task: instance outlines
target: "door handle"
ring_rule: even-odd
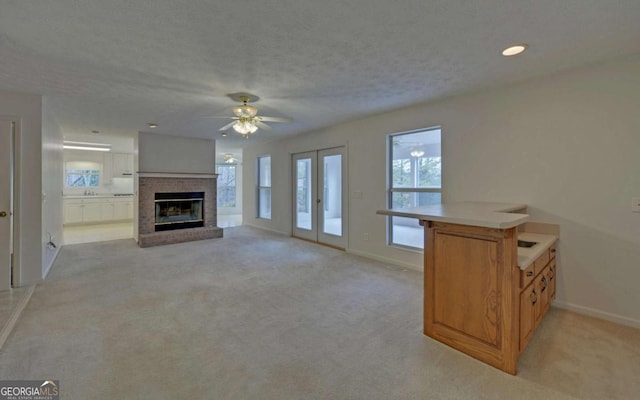
[[[7,212],[3,211],[0,211],[0,217],[5,217],[7,216]]]
[[[317,200],[318,205],[321,201],[320,199],[317,199]]]

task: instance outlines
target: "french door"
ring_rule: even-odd
[[[343,249],[346,248],[346,213],[345,167],[345,152],[344,147],[294,154],[292,158],[293,184],[293,236],[304,239],[314,241]]]

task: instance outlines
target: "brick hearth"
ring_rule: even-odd
[[[159,177],[139,176],[139,210],[138,215],[139,223],[138,246],[148,247],[191,241],[223,237],[223,230],[217,226],[217,197],[216,178],[185,177],[181,176],[177,177],[165,176]],[[204,192],[204,227],[155,232],[155,193],[165,193],[167,192]]]

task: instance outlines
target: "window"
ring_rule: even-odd
[[[271,157],[269,156],[258,157],[258,169],[257,173],[258,181],[258,218],[271,219]]]
[[[218,175],[217,182],[217,208],[232,208],[236,207],[236,165],[225,164],[217,165],[217,171]]]
[[[92,188],[100,187],[100,180],[101,168],[100,164],[91,162],[67,162],[65,170],[65,187]]]
[[[388,204],[395,209],[409,208],[441,203],[441,173],[442,169],[441,150],[441,129],[437,127],[424,130],[389,135],[389,175]],[[424,245],[424,233],[417,220],[411,218],[395,217],[389,217],[389,243],[391,244],[423,249]]]

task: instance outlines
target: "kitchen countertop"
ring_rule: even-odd
[[[424,220],[500,229],[506,229],[515,227],[529,220],[529,214],[512,213],[514,211],[521,210],[526,208],[526,204],[499,203],[477,202],[463,202],[459,203],[450,203],[403,209],[394,209],[378,210],[376,214],[412,218],[416,218],[420,220]]]
[[[537,244],[529,248],[518,247],[518,265],[521,270],[525,269],[529,266],[546,250],[555,243],[559,238],[555,235],[523,232],[518,234],[518,239],[533,242],[537,242]]]
[[[97,195],[63,195],[63,199],[83,199],[102,198],[128,198],[133,197],[133,194],[122,195],[106,194],[101,194]]]

